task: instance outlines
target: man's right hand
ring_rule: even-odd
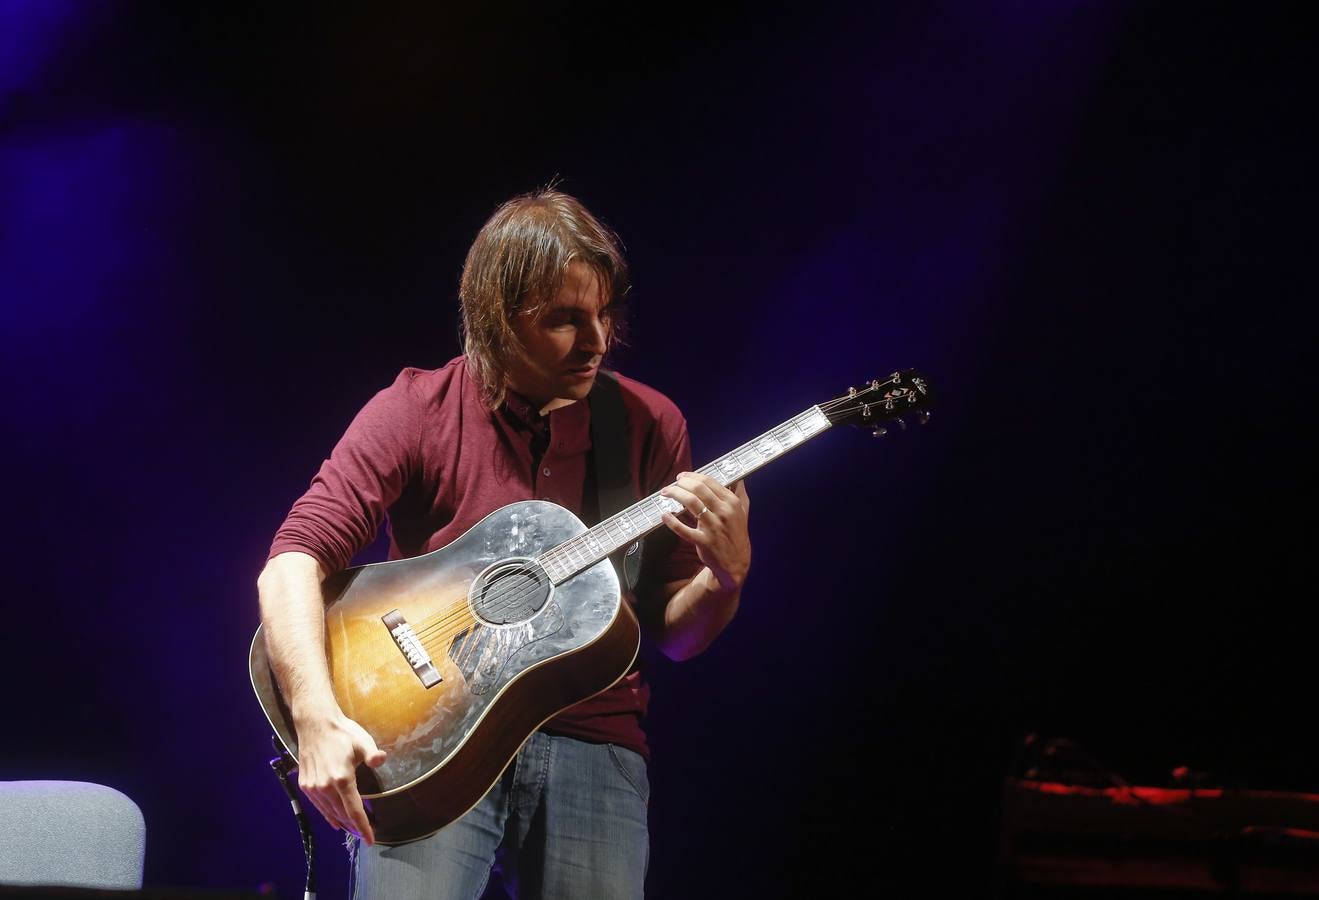
[[[271,558],[257,580],[264,632],[270,662],[291,709],[299,745],[299,785],[308,798],[334,828],[349,830],[371,845],[375,839],[356,785],[355,768],[362,763],[378,768],[387,756],[361,726],[343,714],[336,700],[328,672],[324,641],[325,632],[324,603],[321,587],[325,575],[316,559],[305,553],[290,551]]]
[[[366,814],[356,783],[355,768],[363,762],[374,768],[384,763],[387,754],[378,748],[369,734],[357,723],[340,712],[305,717],[297,722],[299,750],[298,782],[302,791],[332,826],[355,833],[368,845],[374,844],[374,834]]]

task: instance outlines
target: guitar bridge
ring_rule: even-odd
[[[381,617],[383,622],[389,631],[395,643],[425,688],[429,688],[439,684],[442,680],[429,655],[416,635],[413,629],[398,610],[392,610]]]

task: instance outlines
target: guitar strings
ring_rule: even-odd
[[[543,586],[537,577],[537,571],[544,572],[544,567],[537,559],[535,568],[523,564],[503,575],[503,580],[524,575],[531,579],[531,584],[523,589],[511,588],[495,594],[487,614],[493,616],[514,608],[520,603],[539,592]],[[450,656],[461,669],[465,669],[478,647],[483,650],[493,630],[487,628],[469,627],[467,632],[457,646],[450,651]],[[446,635],[440,635],[438,652],[443,649],[443,644],[452,640]],[[473,625],[480,624],[473,616]],[[493,637],[498,642],[498,636]]]
[[[480,638],[489,633],[489,629],[475,629],[468,623],[475,623],[475,617],[464,614],[463,604],[455,604],[451,613],[441,616],[439,620],[425,629],[424,643],[429,644],[428,649],[440,649],[433,647],[438,636],[440,647],[464,628],[469,629],[457,647],[451,649],[450,655],[460,666],[466,664],[474,650],[474,644],[483,643]],[[534,582],[525,588],[514,587],[491,595],[490,611],[492,615],[507,611],[538,591],[542,588]],[[572,557],[566,549],[566,543],[557,548],[553,548],[539,559],[547,563],[557,562],[563,556],[571,565]],[[832,411],[851,402],[855,402],[855,397],[850,396],[821,405],[820,409]],[[535,576],[535,570],[524,565],[505,575],[506,579],[513,576]],[[455,619],[460,622],[458,628],[450,633],[435,634],[435,629],[442,624],[448,624],[451,629]],[[622,517],[616,516],[602,522],[596,527],[607,533],[609,524],[618,525],[613,519]],[[727,455],[735,455],[760,439],[758,438]],[[648,498],[633,506],[640,506],[647,502],[654,502],[654,498]],[[711,465],[704,467],[712,472],[718,471]],[[876,388],[868,388],[863,394]],[[598,559],[587,565],[594,565]],[[517,581],[525,583],[523,579]]]
[[[429,652],[437,652],[465,628],[470,629],[475,620],[464,603],[457,603],[436,614],[421,620],[417,635]],[[489,611],[491,615],[507,612],[542,588],[533,581],[531,585],[506,588],[490,595]],[[543,571],[544,565],[566,562],[571,566],[573,562],[571,552],[565,549],[569,541],[544,553],[537,561]],[[623,516],[620,512],[595,526],[606,532],[611,523],[627,534],[620,524]],[[469,655],[467,644],[477,633],[473,628],[453,651],[461,655]],[[513,576],[530,576],[534,579],[536,570],[524,565],[504,575],[506,579]],[[654,497],[649,497],[624,511],[634,519],[638,517],[632,510],[648,502],[656,504]],[[652,530],[659,522],[651,522],[651,515],[647,514],[643,520]],[[581,568],[599,563],[597,558]],[[524,579],[517,580],[525,585]]]
[[[583,536],[579,535],[537,557],[537,569],[525,565],[504,574],[505,580],[518,576],[530,576],[534,581],[528,586],[522,577],[512,586],[487,595],[489,615],[496,616],[511,610],[541,589],[535,577],[537,570],[544,571],[546,566],[565,563],[570,567],[574,564],[570,551],[563,549],[569,543]],[[463,604],[456,604],[446,610],[421,620],[417,633],[427,641],[442,640],[454,636],[466,626],[461,625],[450,635],[446,633],[453,628],[454,622],[466,619]],[[621,515],[612,517],[595,526],[599,529]],[[599,562],[605,556],[580,566],[586,568]],[[644,519],[652,530],[658,523],[650,524],[648,516]]]
[[[450,657],[461,668],[465,668],[478,647],[483,648],[492,629],[472,627],[480,624],[474,616],[461,614],[466,604],[459,604],[458,616],[449,615],[450,628],[435,635],[433,626],[421,640],[428,652],[438,655],[463,629],[467,630],[458,644],[448,648]],[[511,588],[495,595],[488,614],[495,615],[504,612],[541,590],[542,585],[535,583],[537,570],[523,564],[504,577],[530,576],[534,583],[526,589]],[[454,617],[460,620],[458,628],[451,628]]]
[[[446,611],[423,619],[418,635],[426,645],[444,644],[470,625],[474,618],[466,608],[466,604],[454,604]],[[526,586],[522,578],[519,586],[504,589],[490,596],[490,608],[492,616],[510,610],[541,589],[536,583]],[[553,548],[541,557],[542,561],[553,564],[563,557],[572,562],[569,551],[562,549],[566,543],[557,548]],[[618,514],[599,523],[598,528],[606,533],[610,524],[619,527],[624,516]],[[832,410],[854,400],[852,396],[821,404],[821,409]],[[523,566],[505,576],[534,576],[534,570]],[[457,649],[461,654],[475,632],[470,630]],[[725,455],[733,456],[755,443],[758,438]],[[652,497],[639,502],[624,512],[631,513],[634,508],[656,500]],[[649,514],[644,519],[652,530],[658,523],[651,524]],[[712,472],[718,471],[711,466],[704,467]]]
[[[459,602],[422,620],[417,635],[429,651],[438,643],[441,647],[466,628],[467,632],[456,650],[462,656],[470,655],[467,644],[476,634],[479,621],[471,612],[467,603]],[[505,579],[517,576],[530,576],[532,583],[526,587],[524,578],[518,578],[519,585],[491,594],[489,598],[490,614],[495,615],[511,610],[542,589],[535,579],[536,570],[524,565],[504,575]],[[817,408],[824,412],[832,412],[850,403],[860,408],[857,398],[877,388],[868,387],[854,396],[850,395],[820,404]],[[571,565],[572,559],[565,542],[538,557],[539,568],[543,571],[545,563],[561,562],[560,556]],[[606,532],[608,524],[620,525],[623,517],[621,513],[599,523],[596,528]],[[761,438],[756,438],[724,456],[734,456],[756,443]],[[624,510],[625,514],[649,502],[656,502],[653,495]],[[896,380],[891,377],[880,384],[891,384]],[[712,464],[702,468],[717,473]],[[598,558],[587,565],[599,563]],[[650,523],[648,514],[644,521]],[[650,524],[650,531],[657,525]]]
[[[469,627],[466,620],[473,618],[466,614],[462,604],[455,604],[450,611],[424,619],[419,635],[429,642],[438,637],[443,641],[456,622],[460,623],[458,629],[452,632],[455,636],[463,627]],[[495,615],[510,610],[540,589],[534,582],[531,586],[507,588],[490,596],[490,611]],[[832,411],[851,402],[855,403],[855,397],[849,396],[822,404],[819,409]],[[571,561],[568,551],[557,548],[553,548],[540,558],[549,563],[557,562],[560,556],[566,557]],[[606,532],[611,524],[618,528],[619,522],[611,520],[621,519],[622,515],[617,515],[600,523],[597,528]],[[534,571],[524,566],[508,574],[506,577],[517,575],[534,577]],[[725,455],[734,456],[755,442],[758,438]],[[633,505],[640,506],[647,502],[655,502],[652,497]],[[704,468],[716,471],[712,465]],[[644,517],[649,524],[650,515]],[[875,389],[868,388],[862,394]],[[441,630],[440,634],[436,634],[436,630]]]
[[[510,610],[540,589],[538,584],[527,586],[518,584],[488,595],[490,614],[497,615]],[[423,619],[419,623],[417,634],[433,638],[436,630],[447,626],[452,627],[455,620],[463,618],[463,603],[455,605]],[[580,536],[547,551],[536,560],[542,572],[547,565],[566,564],[572,567],[573,561],[570,551],[563,548],[573,540],[579,540]],[[521,575],[534,577],[537,570],[524,565],[518,569],[506,573],[505,578]],[[598,524],[595,529],[601,529],[612,519],[621,518],[620,514]],[[597,558],[581,567],[585,568],[599,561]]]
[[[553,548],[535,559],[535,567],[524,565],[502,574],[505,581],[515,579],[511,586],[487,593],[485,606],[490,616],[496,616],[509,611],[542,589],[537,573],[546,571],[547,566],[562,563],[565,559],[571,565],[571,558],[567,552]],[[422,632],[430,633],[447,622],[452,625],[453,613],[442,613],[438,619],[434,616],[422,620]],[[525,577],[530,577],[533,581],[527,585]],[[594,560],[585,566],[593,565],[600,560]]]
[[[428,652],[437,654],[463,630],[468,629],[461,642],[450,649],[449,656],[463,666],[474,651],[471,645],[477,642],[480,633],[485,630],[471,627],[480,622],[470,613],[467,603],[453,604],[438,613],[421,620],[417,635]],[[536,577],[537,571],[544,571],[545,565],[566,562],[572,565],[572,556],[564,543],[558,547],[552,548],[536,560],[536,569],[524,564],[504,574],[504,580],[515,579],[513,585],[488,594],[488,615],[495,616],[509,611],[543,588]],[[605,520],[596,527],[606,526],[609,520]],[[596,559],[590,566],[600,562]]]
[[[466,602],[453,603],[443,612],[422,621],[438,620],[418,630],[418,638],[429,652],[437,654],[461,632],[467,630],[458,646],[449,648],[451,657],[462,666],[470,658],[471,650],[469,646],[477,637],[480,630],[472,626],[480,624]],[[497,615],[512,608],[541,589],[539,584],[533,583],[530,587],[518,587],[506,588],[491,594],[490,615]],[[530,576],[534,582],[537,570],[524,564],[505,574],[505,579],[517,576]]]

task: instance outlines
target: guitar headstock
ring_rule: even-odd
[[[888,425],[895,425],[906,429],[905,415],[913,415],[922,426],[928,421],[932,395],[928,380],[916,370],[909,369],[893,373],[887,379],[870,381],[863,388],[849,388],[848,393],[818,406],[833,425],[848,424],[872,429],[876,437],[886,433]]]

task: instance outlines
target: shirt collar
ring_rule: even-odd
[[[524,429],[534,435],[548,436],[552,432],[560,450],[567,452],[589,449],[590,443],[589,430],[590,416],[588,400],[580,400],[553,410],[542,417],[535,405],[524,396],[510,389],[506,394],[501,410],[504,418],[516,429]]]
[[[503,408],[505,414],[516,423],[534,430],[540,430],[546,427],[548,423],[548,417],[540,415],[538,411],[527,398],[509,388],[506,392]]]

